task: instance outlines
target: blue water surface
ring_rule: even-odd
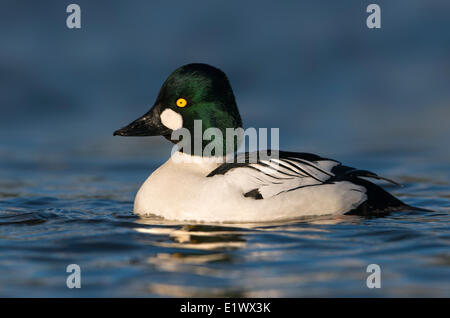
[[[271,1],[161,1],[79,1],[82,11],[82,29],[70,31],[65,25],[65,1],[17,1],[0,3],[0,296],[35,297],[125,297],[280,296],[297,297],[356,296],[379,297],[450,297],[450,38],[449,1],[378,1],[382,9],[382,29],[369,31],[365,24],[368,1],[295,1],[276,4]],[[155,100],[160,85],[173,69],[190,62],[206,62],[223,69],[229,76],[246,127],[280,128],[280,149],[316,153],[397,180],[403,187],[382,184],[386,189],[410,205],[428,208],[430,212],[403,212],[380,218],[348,216],[313,218],[270,224],[203,224],[170,222],[155,217],[139,218],[132,214],[134,195],[145,178],[169,157],[171,146],[162,138],[114,138],[111,133],[146,112]],[[66,266],[78,263],[82,274],[81,289],[70,289],[66,285]],[[381,289],[369,289],[366,285],[368,264],[381,266]]]

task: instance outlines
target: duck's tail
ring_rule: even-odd
[[[352,178],[351,182],[364,187],[366,190],[367,200],[365,201],[356,208],[346,213],[348,215],[375,216],[384,216],[389,214],[389,213],[398,211],[431,212],[430,210],[411,206],[403,202],[392,195],[379,186],[367,180],[357,177]],[[385,180],[387,179],[376,176],[376,179],[381,179]],[[387,180],[393,183],[398,185],[397,183]]]

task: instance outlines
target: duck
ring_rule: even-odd
[[[327,215],[344,215],[383,216],[394,211],[417,209],[406,204],[369,179],[381,180],[399,185],[392,180],[380,176],[372,172],[347,166],[336,160],[309,153],[272,150],[248,152],[237,152],[238,145],[214,151],[207,155],[203,151],[209,146],[206,141],[197,142],[197,151],[188,150],[186,144],[195,142],[194,137],[175,138],[178,131],[193,132],[200,121],[202,134],[210,128],[222,131],[222,142],[238,138],[226,135],[226,129],[242,129],[243,125],[230,82],[223,71],[208,64],[194,63],[179,67],[169,75],[160,89],[155,102],[149,111],[126,126],[114,132],[113,136],[163,136],[174,144],[174,149],[169,159],[152,173],[140,187],[135,197],[133,213],[141,216],[155,215],[168,220],[229,223],[256,222],[269,222]],[[179,147],[183,140],[185,146]]]

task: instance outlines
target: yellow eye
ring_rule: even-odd
[[[186,106],[187,106],[187,102],[186,99],[182,98],[179,98],[176,102],[176,104],[177,106],[182,108]]]

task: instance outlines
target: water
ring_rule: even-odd
[[[382,30],[367,30],[365,4],[329,1],[274,4],[269,1],[212,4],[208,1],[183,2],[117,1],[77,1],[83,13],[81,30],[68,30],[65,26],[65,3],[58,1],[33,2],[27,1],[2,2],[0,12],[0,192],[0,296],[100,296],[428,296],[450,296],[450,108],[450,68],[449,2],[436,0],[378,1],[382,9]],[[404,184],[401,188],[385,185],[388,190],[409,204],[427,208],[433,212],[398,213],[382,218],[364,218],[352,216],[313,218],[273,224],[179,224],[155,218],[140,219],[132,214],[133,197],[143,180],[170,155],[170,145],[161,138],[117,138],[111,133],[149,110],[164,79],[175,68],[189,62],[205,62],[222,68],[229,76],[246,127],[280,127],[280,146],[282,150],[309,152],[337,159],[348,165],[373,171]],[[82,271],[82,289],[66,288],[66,266],[79,263]],[[366,269],[369,264],[381,265],[382,289],[366,288]]]
[[[105,163],[98,159],[84,161],[69,159],[63,163],[48,165],[40,161],[19,162],[1,167],[0,202],[0,296],[181,296],[185,297],[206,296],[401,296],[450,296],[449,213],[450,209],[449,180],[442,177],[429,166],[428,178],[421,179],[411,174],[397,176],[405,187],[389,189],[408,203],[430,208],[433,212],[397,213],[387,217],[370,219],[351,216],[313,218],[274,224],[185,224],[166,221],[156,218],[138,218],[131,213],[134,194],[140,180],[156,167],[134,161]],[[66,288],[66,266],[73,263],[80,265],[82,270],[82,288],[77,291]],[[373,263],[382,267],[382,289],[375,290],[366,288],[366,266]]]

